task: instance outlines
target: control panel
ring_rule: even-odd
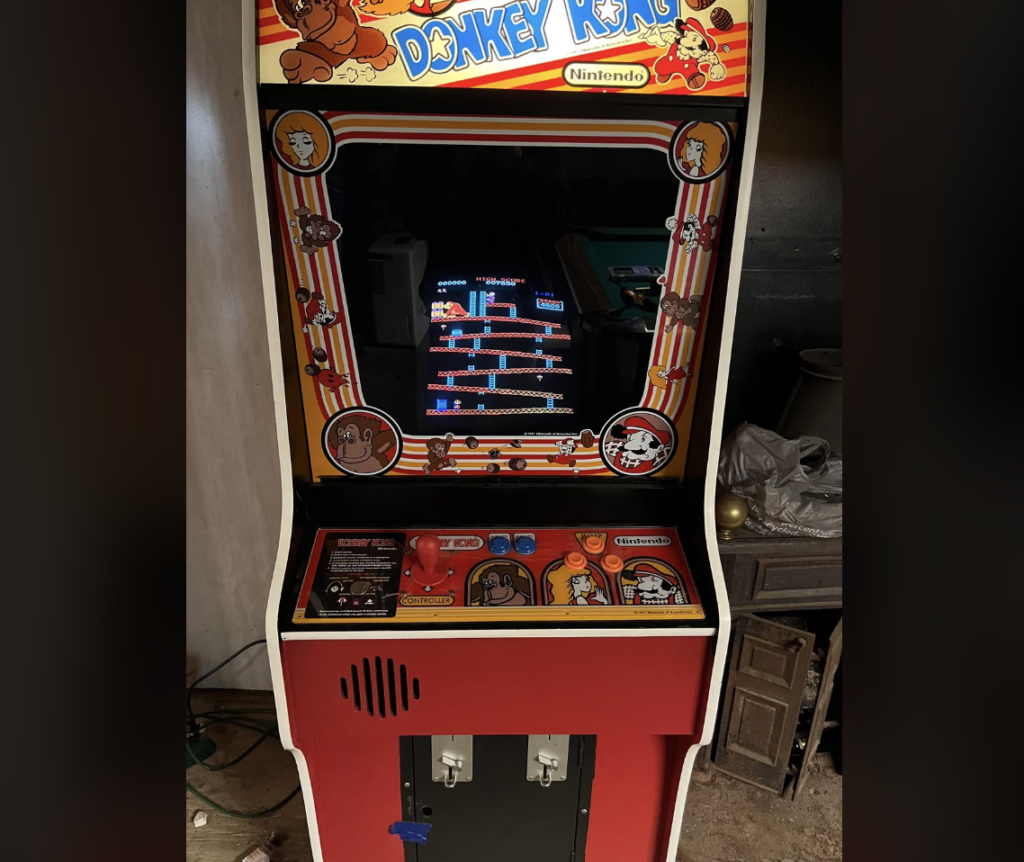
[[[664,619],[703,620],[705,615],[675,529],[639,528],[432,531],[408,530],[375,531],[318,529],[292,619],[297,625],[381,623],[418,625],[436,623],[611,621]]]

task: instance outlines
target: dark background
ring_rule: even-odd
[[[765,78],[760,129],[735,328],[729,384],[723,428],[726,435],[743,420],[774,430],[799,371],[799,350],[842,347],[842,5],[801,1],[772,4],[766,22]]]

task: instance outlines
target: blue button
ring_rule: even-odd
[[[536,542],[534,537],[522,535],[515,538],[515,549],[517,553],[524,555],[533,554],[536,550]]]
[[[493,535],[489,537],[488,546],[490,552],[497,555],[503,555],[508,554],[511,548],[511,544],[509,540],[506,536],[498,535]]]

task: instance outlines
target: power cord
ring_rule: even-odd
[[[191,699],[193,690],[201,683],[224,667],[244,652],[254,646],[266,643],[266,639],[262,638],[249,643],[238,650],[211,670],[196,679],[186,690],[186,717],[187,721],[191,719],[192,713]]]
[[[266,643],[266,639],[259,639],[244,646],[212,669],[195,680],[186,690],[186,730],[185,747],[194,764],[210,772],[219,772],[239,763],[269,737],[280,739],[276,722],[269,722],[254,718],[245,719],[250,716],[277,712],[273,709],[222,709],[196,714],[192,708],[192,694],[197,685],[214,674],[250,648],[262,643]],[[228,724],[261,733],[256,741],[240,755],[224,764],[207,764],[196,755],[191,746],[190,739],[216,724]],[[186,790],[205,804],[224,815],[240,819],[253,819],[269,815],[280,809],[299,793],[301,786],[297,787],[285,798],[270,808],[256,812],[240,812],[227,809],[213,801],[186,782]],[[205,721],[201,726],[199,720]]]

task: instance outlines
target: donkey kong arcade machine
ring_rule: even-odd
[[[265,199],[263,257],[281,457],[287,465],[283,539],[268,608],[267,633],[283,744],[298,764],[314,856],[320,862],[523,862],[674,862],[692,764],[712,734],[729,631],[729,615],[711,514],[737,284],[759,114],[764,3],[724,0],[259,0],[247,56],[250,145],[263,154],[253,177],[258,201]]]

